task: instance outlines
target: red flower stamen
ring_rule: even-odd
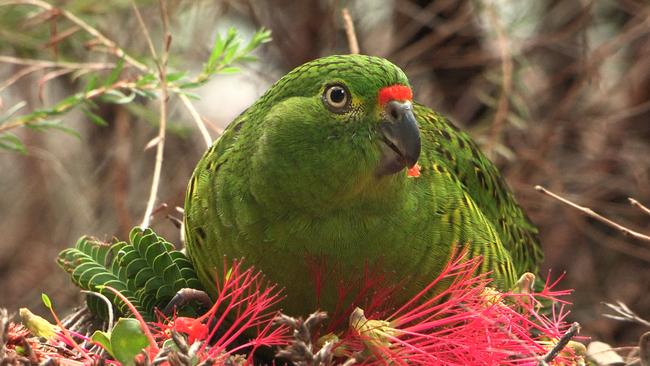
[[[414,364],[447,365],[485,364],[490,365],[534,365],[540,357],[548,351],[548,342],[559,339],[570,326],[566,321],[568,301],[559,298],[566,295],[571,291],[554,289],[559,280],[551,282],[548,277],[544,289],[536,293],[498,292],[489,288],[491,280],[486,273],[475,275],[481,264],[481,258],[469,258],[464,252],[454,256],[439,276],[404,305],[387,317],[369,311],[365,312],[369,322],[380,324],[374,331],[368,331],[368,326],[354,326],[345,333],[338,348],[351,355],[357,352],[370,351],[374,357],[366,363],[372,365],[410,365]],[[553,360],[555,365],[574,364],[577,356],[568,348]],[[539,313],[540,299],[551,300],[561,305],[552,308],[550,316]],[[446,288],[439,292],[438,287],[441,283],[445,283]],[[371,319],[385,320],[380,322]]]

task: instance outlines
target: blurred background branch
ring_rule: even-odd
[[[618,230],[624,235],[629,236],[641,241],[650,242],[650,236],[637,232],[611,220],[597,213],[590,208],[581,206],[540,186],[535,186],[536,190],[546,195],[559,201],[568,206],[573,208],[594,219],[601,222],[606,225]],[[632,205],[636,205],[645,209],[645,207],[639,204],[635,199],[628,198]]]

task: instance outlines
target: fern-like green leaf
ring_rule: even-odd
[[[143,230],[136,228],[130,232],[128,243],[122,241],[111,243],[106,243],[91,237],[85,236],[79,239],[73,248],[65,249],[59,254],[57,262],[70,276],[74,284],[85,290],[100,292],[110,300],[119,314],[128,315],[128,307],[110,291],[97,286],[109,286],[117,290],[126,297],[147,320],[154,320],[154,308],[164,307],[181,288],[202,288],[190,261],[182,252],[175,250],[173,245],[149,229]],[[96,314],[106,318],[107,312],[105,304],[95,296],[87,296],[88,307]],[[189,313],[194,313],[193,309],[184,309]]]

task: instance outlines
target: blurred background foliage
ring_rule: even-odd
[[[261,61],[244,63],[238,73],[218,75],[191,92],[201,98],[193,102],[213,138],[274,81],[295,66],[320,56],[349,52],[340,10],[347,6],[355,23],[362,52],[388,58],[406,70],[418,101],[443,112],[469,131],[498,165],[540,231],[546,258],[543,270],[552,269],[554,277],[567,270],[562,286],[575,289],[572,319],[581,323],[586,335],[618,344],[635,343],[642,330],[638,326],[603,318],[603,301],[621,300],[647,320],[650,316],[650,243],[633,240],[533,190],[537,183],[636,229],[650,231],[650,217],[628,204],[627,196],[650,204],[650,4],[645,0],[494,0],[490,1],[446,0],[171,1],[167,2],[171,43],[168,72],[185,71],[192,77],[201,74],[217,36],[233,26],[244,40],[263,27],[272,31],[273,40],[254,52]],[[56,118],[60,125],[31,128],[20,126],[0,133],[4,143],[26,153],[0,149],[0,300],[11,311],[23,306],[40,310],[40,292],[48,292],[60,312],[80,302],[79,292],[55,264],[55,255],[86,233],[103,239],[126,238],[130,229],[142,221],[154,166],[155,151],[144,147],[157,135],[159,107],[156,99],[138,95],[123,101],[97,99]],[[113,52],[55,10],[46,11],[25,1],[0,1],[0,103],[0,121],[6,123],[40,109],[47,109],[87,87],[93,75],[101,81],[111,77],[112,67],[56,74],[59,68],[17,63],[13,58],[80,63],[119,64]],[[172,242],[180,243],[179,231],[167,216],[181,216],[174,207],[182,206],[187,180],[206,146],[190,115],[173,92],[170,97],[165,152],[157,204],[167,204],[153,215],[152,228]],[[80,17],[149,68],[156,70],[145,37],[129,0],[69,0],[50,3]],[[156,46],[160,44],[164,30],[157,1],[137,1],[137,6]],[[126,63],[120,75],[127,79],[135,72]],[[69,128],[79,135],[51,130]],[[26,104],[12,115],[12,107]]]

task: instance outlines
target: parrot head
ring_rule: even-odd
[[[386,190],[394,190],[406,180],[406,169],[415,166],[420,154],[420,136],[412,104],[412,93],[408,80],[402,70],[385,59],[362,55],[340,55],[321,58],[304,64],[290,72],[272,86],[247,112],[259,132],[251,148],[251,181],[254,195],[264,196],[267,191],[274,191],[273,196],[282,196],[284,202],[320,210],[385,196]]]

